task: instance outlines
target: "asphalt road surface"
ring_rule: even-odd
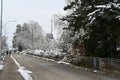
[[[14,58],[19,62],[21,66],[23,66],[28,70],[32,71],[32,73],[30,75],[32,76],[33,80],[120,80],[120,78],[119,77],[111,76],[100,74],[95,73],[86,71],[84,70],[76,69],[66,65],[60,64],[58,64],[54,62],[48,61],[35,57],[28,55],[23,55],[13,54]]]

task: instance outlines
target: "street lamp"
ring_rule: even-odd
[[[1,61],[2,49],[1,41],[2,39],[2,22],[3,18],[2,20],[3,16],[3,0],[1,0],[1,21],[0,34],[0,61]]]
[[[5,37],[6,35],[6,27],[8,23],[17,22],[15,21],[7,21],[5,24],[4,29],[5,27]]]

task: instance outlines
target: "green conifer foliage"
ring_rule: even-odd
[[[64,6],[64,10],[73,10],[72,12],[62,19],[62,20],[66,20],[69,24],[70,25],[66,28],[74,32],[72,33],[79,34],[82,28],[84,32],[84,35],[79,35],[80,40],[85,44],[85,52],[86,56],[104,57],[116,58],[120,58],[120,54],[119,50],[116,49],[119,47],[120,47],[120,43],[119,45],[120,39],[119,37],[120,33],[120,0],[75,0],[70,3],[70,4],[65,7]]]

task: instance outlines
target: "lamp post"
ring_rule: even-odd
[[[7,31],[6,33],[7,28],[6,27],[8,23],[17,22],[15,21],[7,21],[5,24],[4,29],[5,27],[5,37],[6,35]]]
[[[2,23],[3,18],[2,20],[3,16],[3,0],[1,0],[1,21],[0,34],[0,61],[1,61],[2,49],[1,41],[2,39],[2,25],[3,21]]]

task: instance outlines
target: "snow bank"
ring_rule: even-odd
[[[19,69],[18,70],[25,80],[33,80],[31,76],[28,74],[33,72],[30,71],[25,69],[25,67],[21,66],[20,65],[11,54],[11,57],[15,63],[18,67]]]
[[[3,63],[3,61],[0,61],[0,70],[2,70],[4,66]]]
[[[0,70],[2,70],[4,66],[5,65],[0,64]]]
[[[52,61],[55,62],[55,60],[46,58],[41,58],[48,61]]]
[[[1,60],[4,61],[6,56],[7,55],[3,55],[2,57],[1,55]]]
[[[61,64],[72,65],[70,63],[62,61],[59,61],[56,63]]]
[[[42,50],[38,50],[36,49],[34,53],[34,54],[39,55],[40,55],[45,52]]]
[[[94,73],[95,71],[95,73],[99,71],[97,70],[93,70]]]
[[[64,58],[63,57],[62,61],[67,61],[67,57],[65,55]]]
[[[19,53],[25,55],[26,55],[27,50],[26,52],[26,50],[23,51]]]

